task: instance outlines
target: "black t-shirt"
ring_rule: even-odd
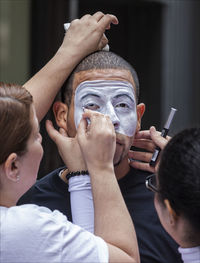
[[[53,211],[58,210],[68,217],[68,221],[72,221],[71,211],[70,200],[70,194],[68,191],[68,184],[65,183],[59,176],[59,172],[65,168],[66,167],[62,167],[62,168],[57,169],[52,172],[36,182],[19,200],[17,204],[17,205],[28,204],[35,204],[37,205],[46,207]]]
[[[146,177],[149,173],[137,170],[131,168],[128,174],[123,178],[118,181],[121,191],[130,214],[133,220],[138,240],[139,249],[140,251],[141,263],[177,263],[182,262],[180,254],[178,252],[178,246],[166,232],[161,225],[154,207],[154,194],[145,187],[145,181]],[[18,205],[30,203],[47,207],[53,211],[53,210],[57,209],[67,216],[68,220],[71,220],[70,195],[68,191],[68,185],[62,181],[58,175],[63,168],[61,168],[54,171],[41,179],[18,201]]]

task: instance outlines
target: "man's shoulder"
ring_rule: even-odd
[[[58,168],[49,173],[40,179],[36,181],[36,183],[32,186],[33,188],[37,186],[45,184],[44,185],[46,186],[47,184],[51,184],[51,180],[54,178],[58,178],[57,177],[62,169],[66,168],[65,167],[61,167],[59,168]]]
[[[59,173],[63,168],[64,167],[59,167],[61,168],[56,169],[50,173],[38,180],[36,182],[19,200],[17,204],[18,205],[30,203],[34,203],[39,204],[34,200],[40,198],[41,194],[44,193],[46,197],[48,194],[49,193],[55,193],[58,191],[54,191],[56,186],[57,181],[61,181],[61,179],[59,177]]]
[[[149,176],[151,173],[144,171],[136,169],[132,167],[130,167],[130,169],[128,173],[122,178],[118,181],[120,186],[121,187],[125,187],[127,190],[127,186],[129,188],[135,187],[137,185],[144,184],[147,176]]]

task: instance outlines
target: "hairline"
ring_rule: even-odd
[[[73,88],[75,74],[84,71],[90,72],[88,71],[102,70],[111,69],[116,70],[120,70],[129,72],[132,78],[134,85],[135,98],[137,103],[138,103],[139,99],[139,81],[137,73],[133,66],[127,61],[123,58],[115,53],[110,51],[109,52],[105,51],[97,51],[93,53],[84,58],[74,69],[71,73],[64,85],[63,84],[61,95],[61,100],[69,106],[71,102],[73,91],[72,86]]]
[[[77,87],[76,85],[76,88],[74,88],[76,75],[80,73],[81,72],[86,72],[103,71],[108,69],[115,70],[119,70],[129,72],[132,79],[132,84],[130,81],[126,80],[124,80],[125,81],[129,82],[132,86],[133,87],[134,95],[136,102],[136,104],[138,104],[139,96],[138,91],[139,93],[139,84],[137,89],[137,85],[134,79],[134,77],[130,70],[128,68],[114,67],[111,67],[107,68],[93,68],[84,70],[80,70],[72,72],[71,78],[72,76],[72,82],[70,86],[71,95],[70,98],[70,103],[68,100],[66,94],[65,97],[64,103],[68,105],[69,107],[72,103],[72,99],[73,95],[74,94]],[[95,80],[99,80],[98,76],[96,79],[92,79],[92,81]],[[104,80],[107,80],[106,76]],[[122,79],[118,81],[123,81]],[[83,82],[82,80],[79,84]],[[65,91],[64,93],[66,93],[66,88]],[[102,77],[101,80],[103,80]],[[115,78],[112,79],[115,80]],[[89,79],[88,81],[90,81]],[[67,85],[69,85],[68,83]]]

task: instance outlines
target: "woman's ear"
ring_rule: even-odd
[[[53,111],[55,119],[56,122],[59,128],[63,128],[66,132],[67,130],[67,121],[68,107],[67,105],[59,101],[56,101],[53,105]]]
[[[141,128],[141,120],[143,115],[145,111],[145,104],[143,103],[141,103],[137,105],[137,123],[136,132],[138,132]]]
[[[4,164],[4,172],[7,178],[8,179],[12,181],[12,182],[16,182],[19,181],[20,169],[20,160],[19,162],[18,157],[16,153],[11,153],[6,160]]]
[[[165,205],[169,215],[169,220],[171,225],[175,225],[175,223],[177,220],[178,216],[177,214],[173,209],[170,204],[169,200],[167,199],[165,199],[164,202]]]

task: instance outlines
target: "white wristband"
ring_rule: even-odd
[[[70,199],[71,205],[72,219],[73,223],[78,225],[82,227],[88,231],[94,233],[94,212],[93,199],[92,195],[90,179],[89,175],[78,175],[69,178],[69,185]]]

